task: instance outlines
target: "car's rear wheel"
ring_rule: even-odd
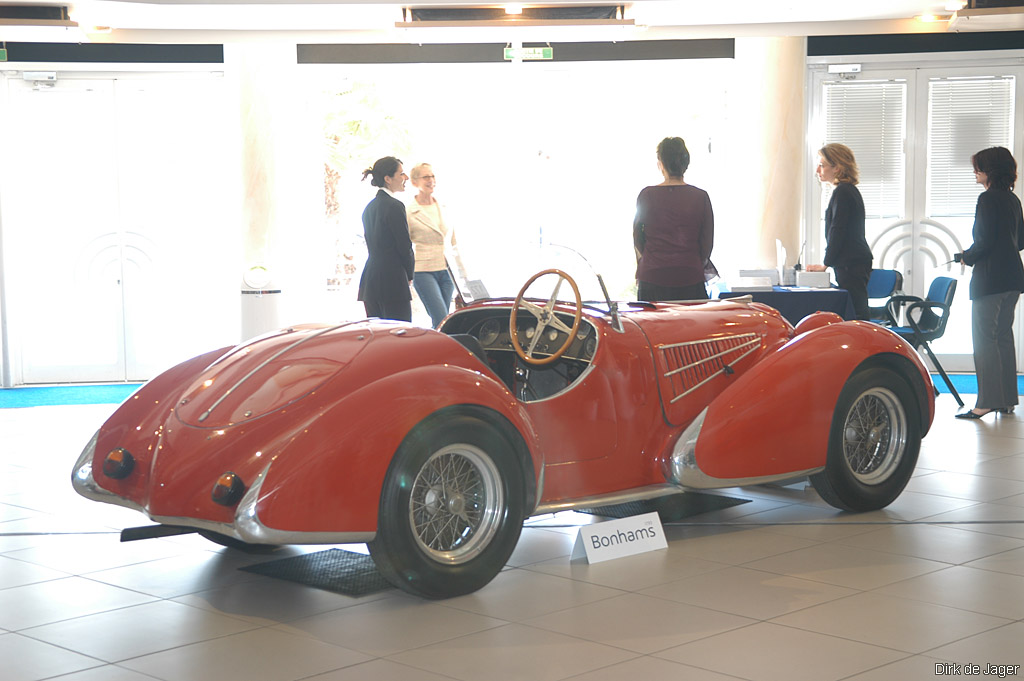
[[[499,433],[478,418],[456,415],[418,428],[403,442],[390,466],[381,495],[377,537],[367,546],[382,575],[401,589],[426,598],[446,598],[472,592],[487,584],[504,566],[518,540],[524,516],[524,483],[521,470],[511,446]]]
[[[868,511],[883,508],[896,499],[908,482],[916,465],[921,439],[920,417],[912,390],[905,380],[888,368],[876,367],[856,372],[843,388],[836,405],[829,439],[826,467],[823,471],[811,476],[811,483],[825,501],[838,508],[850,511]]]

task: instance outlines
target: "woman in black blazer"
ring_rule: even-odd
[[[865,209],[862,197],[856,186],[858,182],[858,168],[852,151],[844,144],[830,143],[819,149],[819,161],[816,171],[819,181],[831,183],[834,187],[825,215],[826,246],[824,265],[808,265],[808,271],[823,271],[827,267],[832,267],[838,286],[849,292],[858,320],[869,320],[867,286],[871,271],[873,257],[865,236]]]
[[[1008,413],[1018,404],[1016,358],[1012,326],[1018,299],[1024,288],[1024,269],[1019,252],[1024,246],[1024,219],[1020,200],[1011,192],[1017,178],[1017,165],[1008,148],[992,147],[979,152],[972,157],[976,181],[986,188],[978,198],[973,229],[974,244],[962,253],[954,255],[955,260],[974,267],[969,289],[972,302],[972,330],[975,366],[978,384],[978,394],[975,408],[956,414],[957,418],[978,419],[993,411]]]
[[[411,297],[410,284],[414,275],[415,260],[408,228],[405,205],[393,195],[404,190],[408,176],[404,173],[401,161],[394,157],[383,157],[363,173],[363,180],[372,175],[371,184],[379,188],[376,195],[365,208],[362,217],[368,258],[361,275],[357,300],[363,302],[367,316],[406,321],[411,321]]]

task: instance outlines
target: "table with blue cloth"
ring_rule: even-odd
[[[774,286],[771,291],[721,292],[719,298],[724,299],[745,296],[751,296],[754,302],[764,303],[778,310],[784,318],[794,325],[808,315],[818,311],[836,312],[845,320],[852,320],[857,317],[849,293],[846,289],[832,288],[806,288]]]

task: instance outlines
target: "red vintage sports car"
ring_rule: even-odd
[[[825,501],[843,510],[866,511],[885,507],[899,495],[910,478],[934,412],[934,388],[916,352],[895,334],[868,322],[843,322],[835,313],[814,313],[794,327],[770,307],[744,300],[668,303],[614,303],[603,293],[585,304],[574,277],[556,268],[531,276],[515,298],[491,298],[480,281],[459,281],[467,303],[433,331],[406,323],[372,320],[292,327],[191,359],[154,378],[123,403],[86,446],[72,472],[75,489],[90,499],[135,508],[163,526],[192,528],[215,540],[253,544],[366,544],[381,572],[400,589],[429,598],[448,598],[482,588],[501,570],[516,545],[524,519],[537,514],[651,498],[673,492],[750,485],[807,476]]]

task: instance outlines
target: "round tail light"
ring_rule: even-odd
[[[135,461],[133,456],[126,450],[122,448],[116,448],[109,452],[103,462],[102,468],[103,472],[107,477],[115,479],[123,479],[129,476],[134,469]]]
[[[222,474],[215,483],[212,493],[212,500],[216,503],[226,506],[232,506],[236,504],[240,501],[246,490],[246,486],[240,477],[234,473],[229,471]]]

